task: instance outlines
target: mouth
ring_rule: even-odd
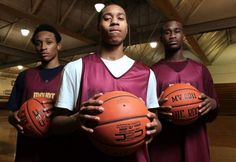
[[[179,43],[175,41],[172,41],[167,43],[170,45],[177,45]]]
[[[48,53],[41,53],[41,54],[42,57],[46,57],[50,54]]]
[[[111,33],[120,33],[121,31],[122,30],[116,29],[114,28],[113,30],[113,28],[108,31]]]

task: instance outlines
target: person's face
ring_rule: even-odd
[[[122,44],[127,34],[128,27],[126,18],[126,14],[124,10],[124,9],[119,6],[115,5],[110,5],[105,8],[104,8],[101,18],[99,26],[100,34],[101,32],[102,41],[110,45],[118,45]]]
[[[161,40],[164,45],[165,49],[170,50],[178,50],[182,47],[183,43],[184,36],[183,31],[182,24],[176,21],[168,21],[168,22],[164,24],[162,28],[163,28],[161,38]]]
[[[58,50],[60,50],[61,46],[61,44],[59,43],[57,43],[54,33],[46,31],[42,31],[38,33],[37,34],[35,37],[36,43],[35,48],[36,52],[40,55],[42,61],[46,62],[50,62],[51,60],[58,59]]]

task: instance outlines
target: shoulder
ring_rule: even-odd
[[[201,63],[194,60],[188,58],[189,63],[196,66],[205,67],[205,65]]]
[[[80,58],[80,59],[70,62],[64,66],[64,69],[67,70],[74,70],[79,69],[77,68],[82,66],[82,58]]]

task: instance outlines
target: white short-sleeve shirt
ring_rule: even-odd
[[[80,90],[80,86],[82,75],[82,59],[81,59],[74,61],[67,64],[64,69],[59,93],[58,98],[55,105],[57,107],[64,108],[68,109],[72,111],[76,108],[77,101],[79,94]],[[102,60],[109,70],[115,77],[119,77],[125,73],[131,68],[135,61],[125,55],[119,59],[113,61],[104,59],[102,57]],[[146,103],[148,108],[155,108],[159,107],[156,91],[156,81],[154,73],[150,68],[150,73],[147,92],[147,96]]]

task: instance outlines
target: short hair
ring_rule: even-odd
[[[35,38],[38,33],[42,31],[47,31],[53,33],[56,39],[56,42],[59,43],[60,43],[62,38],[61,37],[60,33],[52,26],[47,24],[42,24],[38,26],[35,30],[33,35],[31,39],[31,42],[35,45],[36,45],[36,41]]]
[[[121,5],[117,3],[111,2],[104,5],[106,6],[98,13],[97,20],[97,26],[99,26],[102,16],[103,12],[105,8],[111,5],[116,5],[120,7],[124,10],[126,15],[126,20],[128,24],[127,14],[125,9],[126,8]]]
[[[163,27],[166,23],[171,21],[175,21],[181,24],[183,28],[183,23],[180,21],[176,19],[166,19],[168,20],[164,20],[164,21],[160,23],[160,30],[159,31],[160,35],[162,35],[164,30],[163,31]]]

